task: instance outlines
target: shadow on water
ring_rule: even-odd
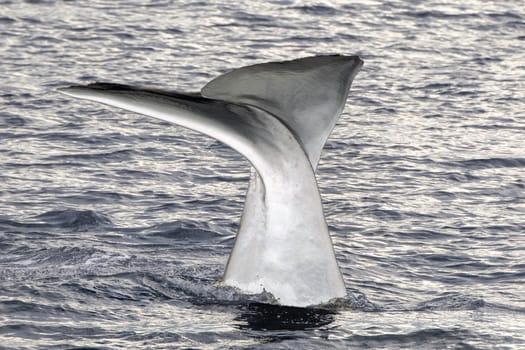
[[[259,331],[262,330],[305,330],[319,327],[327,325],[334,321],[335,312],[330,310],[309,308],[288,307],[257,303],[252,303],[242,310],[240,315],[234,319],[241,322],[239,328]]]

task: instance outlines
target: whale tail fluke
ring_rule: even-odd
[[[332,299],[347,296],[323,213],[322,204],[314,173],[324,144],[344,107],[351,83],[363,63],[358,56],[315,56],[289,61],[258,64],[233,70],[216,78],[203,87],[200,94],[190,94],[109,83],[100,83],[58,89],[64,94],[121,108],[177,124],[206,134],[228,145],[246,157],[253,167],[245,208],[236,241],[225,271],[223,282],[249,293],[270,292],[282,305],[297,306],[310,306],[328,302]]]

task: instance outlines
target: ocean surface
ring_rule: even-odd
[[[525,3],[519,0],[339,1],[109,1],[12,0],[0,2],[0,349],[525,349]],[[57,94],[57,87],[101,81],[143,85],[182,91],[197,91],[213,77],[240,66],[319,54],[359,54],[366,63],[354,82],[347,105],[324,150],[318,172],[325,213],[349,295],[347,303],[322,310],[271,307],[229,288],[217,285],[234,242],[248,182],[249,164],[237,153],[210,138],[162,121]]]

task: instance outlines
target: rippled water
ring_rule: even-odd
[[[0,1],[0,349],[228,348],[483,349],[525,349],[525,55],[525,8],[522,1],[342,1],[308,2],[280,0],[264,2],[103,1]],[[209,80],[231,68],[255,63],[328,53],[359,54],[366,63],[354,83],[346,109],[325,148],[318,173],[327,218],[350,297],[349,304],[323,311],[267,307],[229,289],[213,285],[220,277],[235,236],[248,179],[248,164],[239,155],[210,138],[142,116],[67,98],[56,93],[57,86],[98,80],[196,91]]]

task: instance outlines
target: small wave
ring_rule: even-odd
[[[8,218],[1,218],[0,216],[0,230],[5,231],[11,231],[9,232],[15,231],[17,232],[22,231],[25,229],[32,229],[40,227],[41,225],[33,223],[26,223],[14,220],[12,220]]]
[[[54,315],[64,315],[62,314],[78,315],[78,311],[73,308],[69,306],[64,304],[46,303],[39,303],[32,301],[13,299],[15,300],[6,300],[0,301],[0,309],[4,314],[8,314],[17,315],[17,317],[24,316],[26,315],[33,318],[38,314],[47,315],[47,316]]]
[[[431,300],[420,303],[415,308],[416,311],[436,310],[445,311],[470,310],[476,310],[485,306],[485,303],[483,299],[471,296],[466,295],[462,295],[458,293],[444,293],[444,294]]]
[[[20,116],[4,112],[3,111],[0,115],[0,128],[5,128],[18,127],[25,126],[26,122],[26,120]]]
[[[65,210],[55,210],[46,212],[28,220],[20,221],[7,218],[0,218],[0,228],[11,231],[21,232],[39,230],[47,230],[51,228],[56,228],[69,229],[75,231],[80,231],[91,230],[100,227],[104,227],[112,224],[111,220],[104,215],[91,210],[79,210],[67,209]],[[52,235],[52,232],[40,233],[43,234]]]
[[[0,264],[4,264],[5,268],[0,271],[0,280],[15,280],[58,279],[69,278],[73,276],[112,273],[116,270],[121,271],[124,269],[129,269],[130,259],[128,255],[124,254],[112,253],[91,247],[79,246],[46,247],[36,248],[25,245],[18,245],[18,247],[9,249],[5,253],[0,259]]]
[[[140,303],[149,300],[170,300],[177,297],[169,291],[162,288],[151,287],[144,281],[150,278],[148,274],[140,273],[133,273],[129,273],[106,276],[93,275],[90,280],[85,280],[81,283],[75,282],[67,282],[61,286],[72,293],[84,298],[94,298],[97,300],[115,300],[130,303]]]
[[[71,229],[75,231],[84,231],[90,229],[111,225],[111,220],[104,215],[91,210],[81,210],[68,209],[64,210],[53,210],[37,216],[36,219],[43,221],[47,225],[67,229]]]
[[[412,349],[442,349],[449,348],[449,345],[461,343],[461,341],[468,338],[471,334],[466,330],[456,328],[450,329],[430,328],[407,333],[387,333],[376,335],[361,335],[357,334],[349,336],[348,341],[357,345],[361,348],[365,348],[374,349],[378,348],[385,349],[395,348]],[[477,349],[466,344],[461,347],[453,347],[459,349]]]

